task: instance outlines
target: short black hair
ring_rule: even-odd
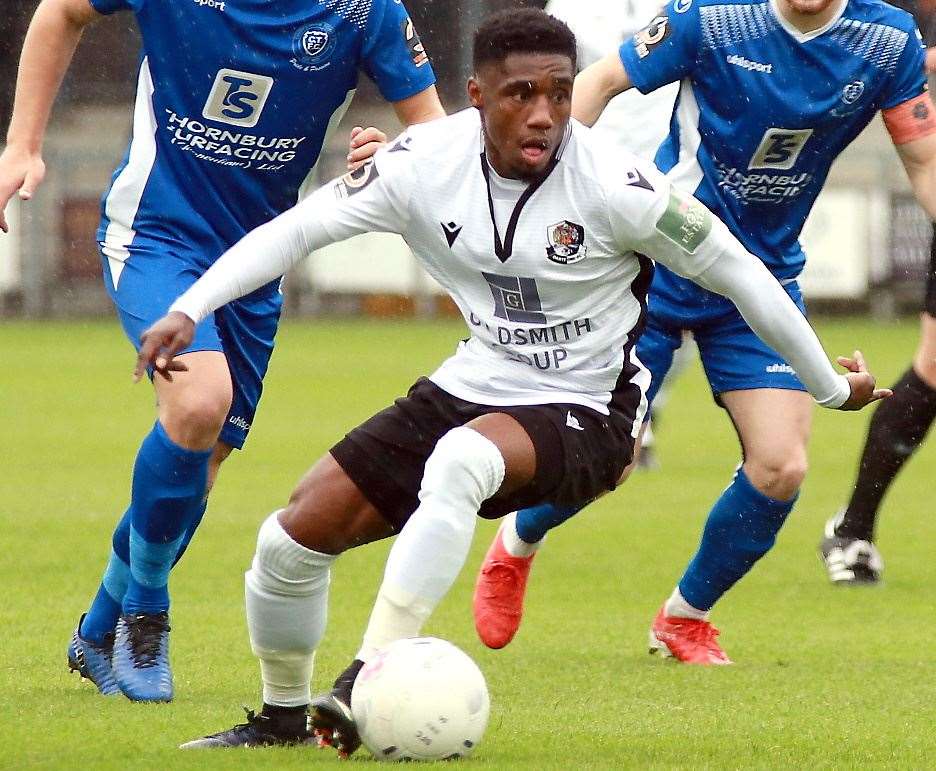
[[[533,8],[518,8],[498,12],[486,18],[475,34],[473,49],[473,66],[476,72],[484,64],[501,62],[511,54],[541,53],[566,55],[571,59],[574,72],[577,64],[577,52],[575,36],[566,24],[541,10]]]

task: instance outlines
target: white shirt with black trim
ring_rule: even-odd
[[[225,303],[280,275],[315,249],[369,230],[400,233],[431,275],[447,290],[461,311],[471,336],[430,377],[437,385],[457,397],[480,404],[503,405],[574,403],[605,413],[627,359],[638,366],[632,381],[645,390],[650,378],[632,351],[644,316],[651,258],[732,298],[754,329],[785,355],[820,402],[835,407],[848,397],[848,383],[834,372],[809,325],[766,269],[695,199],[677,192],[652,164],[596,140],[587,129],[572,120],[547,176],[533,185],[499,177],[486,161],[479,112],[471,108],[450,117],[413,127],[376,155],[373,163],[326,185],[294,208],[253,232],[227,253],[171,307],[199,321]]]

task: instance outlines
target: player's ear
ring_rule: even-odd
[[[474,75],[467,81],[467,91],[470,103],[474,108],[481,109],[483,106],[483,100],[481,87],[478,80]]]

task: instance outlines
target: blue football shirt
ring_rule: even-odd
[[[417,95],[436,81],[427,57],[401,0],[90,0],[101,14],[130,9],[138,20],[143,46],[130,148],[104,196],[98,238],[110,259],[125,259],[135,240],[143,238],[193,246],[208,264],[249,231],[295,204],[301,187],[315,165],[327,134],[337,125],[354,92],[361,69],[369,75],[389,102]]]
[[[671,0],[649,26],[620,46],[620,58],[634,85],[644,93],[676,80],[681,84],[669,135],[657,152],[656,163],[675,183],[704,202],[751,252],[760,257],[780,280],[798,276],[805,258],[797,238],[835,158],[865,128],[877,111],[897,106],[925,92],[923,45],[910,14],[876,0],[849,0],[827,25],[804,35],[782,18],[774,0]]]

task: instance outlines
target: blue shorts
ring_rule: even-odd
[[[658,265],[649,293],[647,327],[637,344],[637,356],[651,372],[652,380],[647,395],[651,403],[672,363],[674,352],[682,345],[684,331],[691,332],[697,344],[704,369],[716,401],[721,393],[737,390],[771,388],[803,391],[807,390],[788,363],[775,351],[757,337],[731,302],[725,298],[706,291]],[[797,282],[791,281],[783,287],[805,315],[806,309]]]
[[[225,354],[232,377],[233,397],[231,409],[218,439],[238,449],[243,446],[255,415],[274,342],[282,305],[279,282],[275,281],[244,297],[227,304],[196,326],[194,339],[184,352],[201,351],[219,351]],[[165,314],[172,302],[198,279],[206,270],[202,265],[205,256],[176,244],[140,239],[129,248],[129,257],[123,262],[108,259],[102,252],[104,282],[128,338],[138,351],[142,332]]]

